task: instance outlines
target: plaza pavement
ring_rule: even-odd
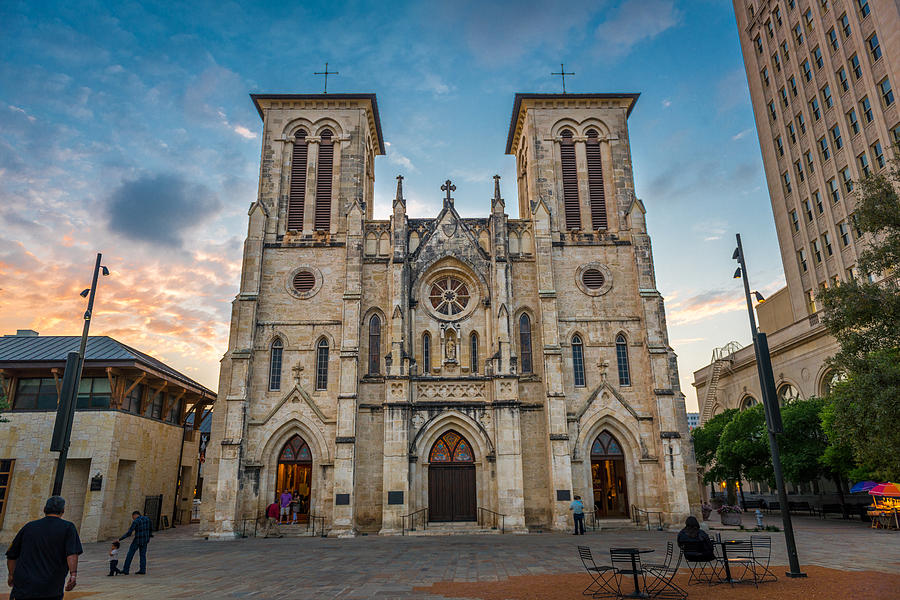
[[[79,587],[65,599],[88,598],[92,600],[205,598],[216,599],[388,599],[447,600],[444,596],[427,595],[411,588],[443,581],[496,581],[510,576],[580,572],[575,545],[587,544],[601,557],[617,544],[655,547],[657,556],[664,552],[666,541],[675,539],[675,533],[629,529],[589,533],[583,536],[555,533],[520,535],[474,535],[435,537],[395,537],[361,536],[354,539],[291,538],[272,539],[250,538],[226,542],[212,542],[196,536],[196,526],[159,531],[150,543],[147,576],[106,577],[108,543],[87,544],[79,565]],[[859,521],[795,517],[795,525],[800,563],[834,568],[900,573],[900,532],[873,530]],[[787,564],[782,533],[773,533],[773,565]],[[129,544],[121,545],[123,558]],[[738,537],[747,533],[727,532]],[[770,516],[766,523],[777,524]]]

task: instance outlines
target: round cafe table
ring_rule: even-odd
[[[631,560],[631,574],[633,575],[634,589],[632,593],[619,596],[623,598],[649,598],[648,594],[640,589],[640,585],[638,575],[643,573],[643,568],[639,569],[637,565],[637,556],[644,553],[654,552],[654,549],[645,547],[643,548],[611,548],[613,550],[630,554]]]

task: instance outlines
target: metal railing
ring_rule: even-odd
[[[722,360],[727,358],[744,347],[738,341],[732,341],[722,347],[714,348],[711,359],[711,363],[714,363],[718,360]]]
[[[632,504],[631,507],[631,515],[632,521],[639,526],[646,520],[647,530],[649,531],[655,516],[657,530],[663,531],[662,513],[657,511],[649,511],[639,508]]]
[[[255,517],[248,517],[241,520],[240,535],[241,538],[256,537],[259,523],[259,518]]]
[[[325,524],[325,517],[310,514],[307,523],[307,532],[313,536],[317,536],[317,530],[320,537],[326,537]]]
[[[597,522],[598,518],[596,509],[595,511],[588,511],[584,512],[585,520],[585,529],[593,531],[597,531]]]
[[[477,507],[477,514],[478,518],[477,521],[479,526],[483,529],[488,527],[493,530],[500,529],[501,533],[505,533],[505,514],[496,512],[483,507]]]
[[[423,530],[427,529],[428,511],[427,507],[418,510],[406,515],[401,515],[402,535],[406,535],[407,531],[415,531],[420,522]]]

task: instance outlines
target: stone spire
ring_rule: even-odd
[[[397,181],[397,185],[396,194],[393,204],[395,208],[399,202],[405,209],[405,199],[403,198],[403,194],[402,183],[404,178],[401,174],[396,177]]]
[[[500,194],[500,176],[495,174],[493,177],[494,181],[494,194],[491,205],[492,207],[492,213],[503,214],[505,209],[505,203]]]

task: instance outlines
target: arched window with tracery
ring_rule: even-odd
[[[616,352],[618,376],[620,386],[631,386],[630,375],[630,370],[627,346],[627,342],[623,334],[619,334],[616,338]]]
[[[757,404],[757,400],[751,395],[747,395],[741,400],[739,408],[742,411],[746,409],[750,408]]]
[[[301,129],[294,134],[294,138],[291,164],[288,209],[287,214],[287,230],[302,231],[303,225],[308,153],[307,132]]]
[[[521,369],[521,373],[533,373],[532,347],[532,341],[531,322],[529,317],[525,312],[520,316],[519,323],[519,349]]]
[[[423,373],[429,373],[431,369],[431,337],[429,332],[425,332],[423,336]]]
[[[316,390],[326,390],[328,381],[329,344],[326,338],[321,338],[317,344],[316,355]]]
[[[586,154],[588,173],[590,207],[591,211],[592,228],[598,230],[607,228],[607,218],[601,154],[599,136],[597,130],[591,129],[587,131]]]
[[[478,337],[476,332],[472,332],[470,336],[470,369],[471,373],[478,373]]]
[[[577,387],[582,387],[586,386],[585,377],[583,347],[582,339],[578,334],[572,337],[572,356],[574,385]]]
[[[328,231],[330,227],[334,152],[333,133],[328,129],[321,131],[316,176],[316,189],[314,226],[316,230]]]
[[[282,365],[283,343],[280,338],[276,338],[271,344],[270,353],[269,378],[269,391],[280,391]]]
[[[565,128],[561,133],[560,147],[561,167],[565,220],[565,228],[571,230],[581,230],[581,220],[577,173],[575,146],[572,131]]]
[[[470,445],[460,434],[453,430],[449,430],[440,436],[433,446],[429,455],[429,463],[470,463],[474,462],[474,454]]]
[[[783,407],[786,404],[800,398],[799,392],[793,384],[785,382],[777,389],[777,396],[779,401],[779,405]]]
[[[381,321],[379,316],[376,314],[371,316],[369,323],[368,363],[368,374],[373,375],[380,373],[381,334]]]

